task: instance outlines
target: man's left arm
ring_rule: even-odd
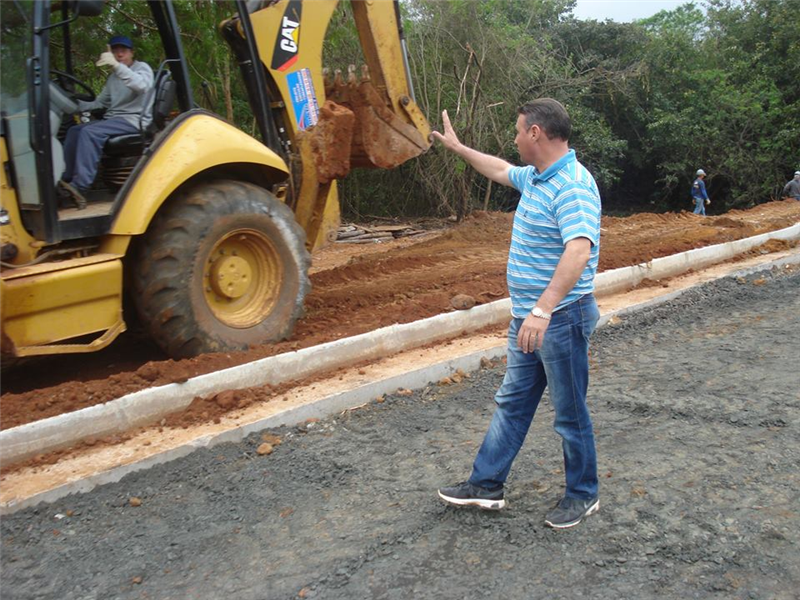
[[[86,101],[78,100],[78,112],[86,112],[96,110],[101,108],[108,109],[111,103],[111,94],[110,94],[108,82],[106,82],[100,94],[92,101]]]
[[[535,305],[546,313],[551,314],[563,299],[574,287],[580,278],[587,265],[591,255],[592,241],[585,237],[577,237],[566,243],[565,248],[549,284]],[[541,347],[546,330],[549,324],[549,320],[529,314],[523,322],[519,330],[517,338],[517,345],[526,353],[533,352]]]

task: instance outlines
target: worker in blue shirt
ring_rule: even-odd
[[[696,178],[692,185],[691,194],[695,205],[694,214],[706,215],[705,210],[705,205],[711,204],[707,193],[704,181],[706,174],[703,169],[698,169],[696,173]]]

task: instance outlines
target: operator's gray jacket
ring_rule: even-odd
[[[139,128],[140,122],[140,115],[146,110],[145,103],[150,96],[147,92],[153,86],[154,76],[151,67],[146,63],[139,61],[134,61],[130,68],[120,62],[109,76],[103,89],[93,102],[79,101],[79,111],[89,111],[101,108],[107,108],[103,119],[122,118]],[[146,126],[150,114],[146,114],[142,124]]]

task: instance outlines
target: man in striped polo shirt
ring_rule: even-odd
[[[556,415],[553,427],[562,438],[566,480],[565,493],[544,521],[554,528],[569,528],[599,509],[598,482],[594,433],[587,405],[589,339],[600,316],[593,294],[599,251],[601,202],[595,180],[567,145],[572,125],[564,106],[552,99],[539,99],[519,107],[515,141],[524,167],[515,167],[501,159],[461,145],[445,110],[443,114],[444,134],[434,131],[433,136],[491,180],[517,189],[522,194],[514,219],[507,269],[507,280],[512,306],[512,319],[508,331],[507,368],[504,380],[495,397],[496,408],[487,433],[473,465],[472,474],[465,483],[439,489],[439,496],[448,504],[496,509],[505,507],[504,485],[513,461],[523,443],[546,386]]]

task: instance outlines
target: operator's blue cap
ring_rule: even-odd
[[[116,46],[123,46],[133,50],[134,46],[132,40],[126,36],[113,36],[109,41],[109,46],[113,47]]]

